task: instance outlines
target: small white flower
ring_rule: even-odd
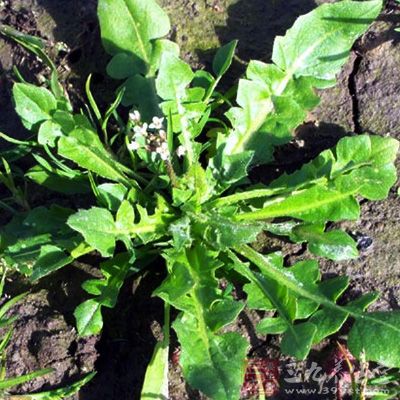
[[[163,128],[163,124],[164,118],[160,118],[155,116],[155,117],[152,118],[152,122],[149,126],[150,129],[161,129]]]
[[[141,126],[135,126],[134,129],[133,128],[135,134],[138,135],[144,136],[146,137],[148,133],[147,131],[148,127],[148,125],[149,124],[145,123]]]
[[[166,140],[167,139],[167,135],[165,131],[166,130],[161,130],[163,129],[159,130],[159,135],[162,140]]]
[[[162,152],[160,155],[161,159],[165,161],[169,159],[169,153],[167,152]]]
[[[129,150],[134,151],[138,150],[140,148],[140,144],[135,141],[133,141],[129,143],[128,146],[127,146]]]
[[[155,153],[159,154],[162,160],[168,160],[170,156],[170,155],[168,147],[168,144],[165,142],[162,143],[154,149]]]
[[[176,153],[178,157],[181,157],[185,155],[186,153],[186,148],[182,145],[181,145],[176,149]]]
[[[138,110],[134,110],[129,113],[129,119],[133,122],[137,123],[140,122],[141,118],[140,112]]]
[[[161,147],[163,151],[169,151],[168,144],[167,142],[163,142],[162,144],[161,142]]]

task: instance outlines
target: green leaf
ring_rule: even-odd
[[[243,289],[247,296],[247,306],[252,309],[270,311],[276,309],[272,303],[266,295],[264,291],[256,284],[252,282],[244,285]],[[285,329],[288,327],[285,321]]]
[[[354,185],[358,185],[360,188],[360,195],[369,200],[383,200],[388,196],[390,187],[392,187],[397,180],[397,168],[393,165],[384,165],[386,166],[374,167],[366,167],[353,171],[349,176],[349,185],[352,180]]]
[[[351,236],[340,230],[332,230],[324,233],[324,224],[321,225],[300,225],[294,228],[291,238],[297,242],[301,242],[305,241],[308,242],[308,248],[311,253],[319,256],[328,258],[332,260],[339,261],[358,257],[357,243],[353,240]]]
[[[158,397],[161,400],[168,399],[169,395],[168,379],[169,357],[169,346],[170,324],[170,309],[169,305],[165,305],[164,325],[163,330],[164,337],[162,341],[158,341],[155,347],[152,358],[147,368],[141,394],[141,400],[151,400]]]
[[[59,101],[59,105],[65,106],[65,109],[70,111],[72,108],[68,100],[65,96],[61,85],[58,80],[58,73],[56,65],[54,63],[46,53],[45,48],[45,43],[43,39],[18,31],[10,26],[2,24],[0,28],[0,33],[13,40],[38,57],[38,59],[51,69],[51,76],[49,82],[49,84],[54,95]],[[17,75],[20,75],[18,71]]]
[[[171,53],[165,53],[162,57],[159,72],[156,81],[156,87],[158,95],[165,101],[161,106],[165,115],[172,115],[172,127],[174,132],[181,132],[181,137],[180,141],[186,150],[189,165],[193,164],[197,151],[193,139],[195,136],[192,131],[192,121],[200,118],[206,106],[202,103],[189,101],[186,105],[183,104],[186,99],[187,93],[187,87],[194,78],[194,74],[189,65]],[[200,109],[193,112],[189,112],[190,106],[194,104],[196,106],[200,104]]]
[[[85,176],[74,172],[68,172],[49,165],[42,164],[34,166],[24,175],[36,183],[43,186],[53,191],[70,195],[90,192],[90,188],[89,183]]]
[[[124,185],[120,184],[105,183],[97,186],[98,192],[98,200],[101,206],[103,206],[112,211],[116,212],[127,194],[127,189]]]
[[[131,267],[136,258],[131,253],[119,253],[118,255],[102,263],[100,266],[104,279],[99,280],[95,279],[85,281],[82,286],[88,293],[97,296],[85,302],[78,306],[74,313],[77,323],[78,331],[81,336],[99,334],[103,325],[101,310],[102,306],[110,308],[115,308],[120,290],[129,271],[137,272],[138,270]]]
[[[51,120],[47,120],[40,126],[38,134],[38,143],[42,145],[49,145],[50,147],[54,147],[56,143],[57,138],[61,137],[63,135],[62,128],[59,124]]]
[[[170,272],[168,276],[159,287],[155,290],[153,294],[163,299],[167,303],[172,305],[176,308],[188,312],[193,313],[194,305],[192,301],[185,296],[194,288],[195,281],[190,271],[186,266],[184,260],[176,260],[169,269]]]
[[[355,137],[344,138],[340,141],[334,151],[326,150],[315,159],[290,175],[285,174],[271,183],[270,187],[264,191],[264,196],[269,197],[275,194],[280,196],[272,197],[264,202],[264,209],[251,211],[237,217],[238,220],[253,220],[289,216],[309,222],[317,222],[336,221],[344,219],[357,219],[359,215],[359,206],[356,199],[356,195],[362,195],[369,199],[380,199],[385,197],[396,180],[396,172],[393,163],[397,153],[399,144],[395,139],[362,135]],[[263,190],[257,190],[253,193],[241,194],[237,200],[263,197]],[[352,147],[359,150],[354,158]]]
[[[73,229],[81,233],[87,243],[99,251],[104,256],[102,257],[112,256],[114,251],[116,238],[115,239],[116,231],[114,219],[111,213],[106,209],[95,207],[88,210],[81,210],[68,218],[67,224]]]
[[[237,334],[226,334],[220,335],[216,332],[234,320],[243,308],[244,304],[233,300],[229,295],[223,293],[218,287],[218,281],[214,274],[223,264],[216,258],[217,253],[209,251],[206,247],[197,244],[179,252],[172,250],[168,251],[163,255],[167,258],[170,275],[154,293],[165,301],[183,312],[173,324],[182,347],[181,361],[186,379],[190,385],[201,390],[206,394],[215,399],[234,399],[238,398],[244,372],[243,368],[246,348],[246,341]]]
[[[55,97],[47,89],[33,85],[24,83],[15,83],[13,89],[13,97],[17,114],[20,116],[25,127],[30,130],[38,124],[51,118],[51,114],[55,110],[57,106]]]
[[[117,55],[124,52],[127,56],[118,56],[120,64],[123,58],[124,65],[122,68],[127,69],[127,62],[134,73],[146,73],[150,65],[154,48],[154,40],[162,37],[168,34],[170,27],[168,16],[158,5],[155,0],[147,0],[144,2],[140,0],[100,0],[98,4],[98,15],[100,23],[103,44],[107,52],[112,55]]]
[[[92,372],[84,377],[84,378],[70,385],[67,385],[59,389],[55,389],[45,392],[37,393],[33,394],[23,395],[23,397],[17,396],[19,397],[12,396],[17,400],[63,400],[74,395],[75,394],[96,375],[96,372]]]
[[[223,152],[224,147],[218,147],[217,155],[210,160],[209,168],[212,173],[214,178],[218,183],[219,192],[222,192],[236,183],[239,182],[248,175],[247,171],[253,157],[253,152],[244,152],[240,154],[225,156]]]
[[[103,177],[123,184],[130,188],[134,182],[128,179],[124,173],[126,168],[111,157],[98,138],[97,134],[89,130],[83,128],[79,128],[73,132],[67,137],[61,137],[58,143],[58,153],[62,156],[74,162],[84,169],[87,169]]]
[[[238,42],[237,40],[233,40],[219,49],[218,50],[213,61],[213,70],[216,76],[219,77],[223,76],[229,68],[232,62],[234,55]]]
[[[366,360],[376,361],[387,367],[398,367],[400,363],[400,350],[397,344],[400,339],[400,331],[399,322],[400,315],[399,311],[389,312],[361,312],[364,308],[374,300],[374,296],[366,296],[358,302],[353,302],[346,306],[339,306],[334,302],[344,289],[340,281],[334,281],[333,285],[328,282],[324,284],[326,288],[299,282],[295,275],[276,266],[263,256],[246,245],[235,248],[235,250],[256,265],[267,278],[278,284],[288,288],[291,292],[321,305],[326,310],[335,314],[335,323],[329,322],[327,326],[323,328],[327,334],[332,333],[332,326],[339,330],[342,323],[351,315],[356,321],[349,335],[349,349],[358,358],[364,350]],[[241,268],[239,272],[256,283],[257,279],[248,268]],[[342,314],[341,320],[336,319],[336,314]],[[317,317],[313,322],[318,322]]]
[[[90,188],[87,181],[84,177],[70,176],[63,174],[61,170],[56,170],[56,173],[52,173],[44,169],[40,166],[35,166],[30,169],[26,175],[27,177],[39,185],[41,185],[52,191],[69,195],[88,193],[90,192]]]
[[[281,345],[281,349],[284,353],[295,357],[300,360],[304,360],[307,356],[310,350],[313,343],[314,336],[317,331],[317,327],[311,323],[307,322],[299,324],[293,326],[292,329],[287,329],[282,339]]]
[[[185,217],[179,219],[170,224],[168,230],[171,235],[172,235],[174,243],[174,247],[177,251],[181,251],[185,247],[189,247],[193,240],[191,233],[191,221],[189,217],[185,216]]]
[[[2,320],[7,312],[17,303],[25,298],[27,294],[27,292],[26,292],[24,293],[23,293],[13,297],[9,300],[4,303],[0,308],[0,320]],[[3,294],[2,291],[1,294]]]
[[[171,274],[153,294],[158,296],[178,309],[193,314],[194,312],[205,330],[216,331],[234,320],[243,308],[245,304],[235,301],[230,297],[224,297],[221,290],[218,287],[218,282],[215,276],[215,272],[223,265],[216,257],[216,253],[209,250],[203,246],[197,245],[192,248],[179,252],[174,251],[170,254],[165,254],[170,265]],[[201,315],[198,313],[202,310]]]
[[[69,111],[65,111],[58,109],[53,113],[52,118],[52,120],[61,127],[62,131],[66,134],[71,133],[69,132],[73,131],[76,126],[82,125],[82,122],[79,121],[78,115],[74,115]],[[85,118],[82,114],[81,116],[83,120]],[[59,104],[58,103],[58,108],[60,108]]]
[[[37,260],[32,269],[32,273],[30,276],[30,280],[33,281],[37,280],[71,263],[74,259],[72,256],[68,255],[60,248],[56,246],[52,245],[43,245],[40,249],[40,253]]]
[[[139,205],[136,206],[140,221],[136,225],[132,233],[137,235],[143,243],[148,243],[166,235],[168,224],[175,219],[169,206],[160,195],[157,199],[157,204],[153,214],[150,214],[146,209]]]
[[[194,78],[194,74],[191,69],[190,66],[176,56],[170,53],[165,53],[162,58],[159,72],[156,81],[157,94],[164,100],[178,100],[185,96],[187,87]]]
[[[264,319],[260,321],[256,328],[257,333],[264,334],[264,335],[271,334],[280,334],[284,333],[287,329],[287,324],[285,320],[279,317],[272,317],[270,318],[264,318]]]
[[[173,189],[173,195],[174,205],[180,205],[187,210],[197,210],[203,204],[213,196],[214,190],[215,182],[212,176],[205,171],[199,164],[195,164],[190,166],[186,174],[180,177],[179,182],[180,183],[179,187]]]
[[[169,346],[165,346],[162,342],[157,342],[152,358],[146,369],[146,373],[141,395],[141,400],[168,399],[168,370],[169,350]]]
[[[51,368],[45,368],[47,369],[42,369],[28,374],[13,378],[7,378],[3,380],[0,381],[0,390],[6,390],[25,383],[35,379],[54,372],[55,371]]]
[[[354,197],[357,192],[358,187],[353,187],[343,191],[336,189],[329,189],[317,184],[309,189],[300,190],[295,192],[289,197],[281,197],[266,202],[263,209],[237,215],[237,221],[243,221],[265,219],[287,216],[300,219],[309,222],[314,222],[337,221],[345,219],[352,220],[358,220],[360,212],[359,205]]]
[[[170,27],[168,16],[159,6],[155,0],[149,0],[145,2],[138,0],[99,0],[98,10],[103,44],[107,52],[114,56],[107,67],[108,74],[115,79],[128,79],[123,85],[125,91],[121,102],[125,106],[133,106],[140,111],[143,120],[150,121],[155,116],[162,116],[158,105],[159,101],[155,89],[154,78],[159,67],[163,55],[169,53],[179,56],[179,47],[174,43],[165,39],[158,39],[168,34]]]
[[[228,333],[221,335],[216,335],[209,332],[202,332],[197,325],[195,318],[187,315],[183,315],[174,322],[173,326],[178,336],[182,349],[180,360],[184,375],[189,384],[194,388],[200,390],[209,397],[215,400],[235,400],[239,398],[239,394],[245,371],[245,359],[247,348],[247,344],[246,340],[236,333]]]
[[[308,14],[299,18],[292,28],[288,30],[285,36],[276,38],[273,50],[273,60],[275,64],[264,64],[256,61],[249,64],[245,79],[240,80],[237,98],[238,107],[232,108],[227,115],[232,123],[232,130],[223,144],[225,155],[239,154],[246,150],[254,153],[253,164],[272,162],[273,146],[290,141],[292,132],[305,118],[306,112],[316,105],[318,100],[313,92],[313,87],[325,87],[327,82],[331,83],[348,57],[351,47],[357,38],[363,34],[378,15],[382,7],[382,0],[361,2],[344,1],[332,4],[323,4]]]
[[[279,314],[279,320],[274,320],[275,324],[271,324],[270,317],[264,324],[264,328],[267,332],[271,333],[276,330],[284,334],[281,346],[284,352],[300,359],[304,359],[309,352],[313,342],[313,338],[317,330],[316,326],[310,323],[306,323],[293,325],[297,312],[297,298],[290,293],[286,285],[277,284],[277,282],[269,277],[269,274],[265,271],[264,266],[260,268],[262,273],[253,272],[246,266],[236,263],[234,264],[237,271],[251,282],[251,286],[247,286],[247,291],[253,287],[257,287],[271,303],[273,307]],[[281,256],[277,255],[267,256],[268,264],[274,265],[276,268],[289,276],[295,276],[295,273],[282,267],[283,261]],[[304,286],[303,282],[298,283]],[[310,283],[305,281],[306,285]],[[263,325],[261,323],[261,330]]]
[[[103,326],[103,322],[101,312],[101,304],[95,300],[91,299],[84,302],[77,307],[74,313],[77,323],[77,328],[80,336],[85,336],[96,335],[101,331]]]
[[[312,323],[318,328],[316,333],[313,339],[313,343],[316,344],[320,342],[327,337],[339,331],[339,330],[347,319],[348,315],[328,308],[322,308],[313,314],[309,320]],[[335,301],[339,298],[349,285],[348,279],[344,277],[338,277],[323,281],[320,285],[321,290],[330,300]],[[370,304],[376,300],[376,295],[372,294],[367,294],[347,304],[348,308],[353,308],[358,312],[364,311],[368,306]]]
[[[307,14],[298,18],[292,28],[287,31],[285,37],[276,37],[272,59],[275,64],[290,76],[312,76],[319,79],[330,80],[334,78],[346,61],[350,50],[355,40],[362,35],[379,14],[382,8],[382,1],[366,1],[361,3],[353,1],[347,1],[331,4],[324,4]]]
[[[160,65],[161,59],[165,53],[170,53],[178,57],[180,52],[179,46],[175,43],[169,40],[163,39],[159,39],[154,42],[154,46],[152,56],[150,69],[149,74],[150,76],[154,76]]]
[[[160,116],[161,112],[159,106],[159,100],[155,91],[155,85],[154,78],[147,78],[138,74],[128,78],[124,85],[126,89],[122,102],[124,106],[134,105],[138,109],[144,121],[150,121],[155,116]]]
[[[135,228],[135,212],[132,206],[129,201],[125,200],[123,200],[117,212],[116,219],[116,226],[117,230],[130,232],[134,230]]]
[[[34,54],[49,67],[54,71],[56,70],[56,67],[46,54],[44,50],[45,48],[45,43],[43,39],[30,35],[26,34],[15,29],[13,27],[2,24],[0,28],[0,33],[13,40]]]
[[[314,182],[322,182],[326,179],[335,179],[341,176],[347,177],[355,171],[367,169],[369,172],[371,167],[385,170],[385,167],[392,165],[396,158],[398,152],[399,144],[396,139],[389,137],[382,137],[371,135],[360,135],[356,136],[342,138],[338,143],[335,149],[330,149],[323,152],[312,161],[302,166],[302,168],[290,175],[284,174],[270,184],[274,188],[278,188],[284,186],[288,188],[301,188]],[[373,183],[368,180],[360,182],[359,178],[356,182],[361,191],[363,187],[373,185]],[[383,185],[383,190],[388,191],[391,185],[389,181]],[[354,178],[352,175],[349,185],[353,185]],[[373,186],[381,186],[377,184]]]
[[[114,79],[125,79],[133,75],[133,74],[137,68],[137,63],[133,57],[127,53],[117,53],[111,60],[107,66],[107,72],[110,77]]]
[[[400,367],[400,351],[398,346],[400,339],[400,311],[393,311],[391,312],[376,312],[365,314],[365,318],[360,318],[356,320],[350,332],[348,339],[348,345],[350,350],[355,357],[359,358],[363,352],[367,360],[374,361],[379,363],[388,367]]]
[[[2,255],[7,263],[26,275],[30,275],[41,277],[65,265],[69,264],[72,260],[68,253],[70,248],[76,246],[77,236],[66,224],[67,219],[72,211],[61,207],[53,206],[49,209],[42,207],[35,208],[25,215],[16,216],[11,222],[2,229],[1,238]]]

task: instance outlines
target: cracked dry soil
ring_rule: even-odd
[[[12,376],[49,366],[56,368],[56,373],[48,379],[40,379],[17,389],[19,393],[58,387],[69,383],[95,368],[98,372],[96,378],[75,396],[74,400],[116,400],[139,399],[141,384],[162,320],[162,302],[147,297],[162,279],[161,269],[152,279],[145,278],[137,290],[135,281],[124,284],[117,309],[105,313],[105,329],[101,337],[79,339],[74,328],[73,309],[85,296],[79,285],[89,276],[97,276],[97,260],[89,258],[55,274],[32,287],[22,282],[8,281],[7,291],[11,294],[30,288],[31,294],[11,312],[20,315],[9,351],[8,374]],[[282,171],[292,171],[324,149],[333,146],[341,136],[366,132],[400,138],[400,35],[393,28],[400,25],[400,7],[393,1],[388,1],[380,18],[356,45],[334,88],[321,92],[321,104],[296,133],[296,138],[305,142],[301,148],[294,142],[277,151],[277,163],[269,168],[258,168],[251,176],[257,180],[267,181]],[[244,64],[251,58],[269,61],[274,37],[290,27],[298,15],[306,13],[325,0],[299,0],[159,0],[170,15],[173,26],[171,37],[181,45],[183,57],[195,67],[209,67],[214,47],[233,39],[239,39],[238,58],[243,62],[236,62],[224,85],[230,84],[244,71]],[[107,58],[101,49],[95,11],[97,0],[5,0],[0,11],[0,21],[27,33],[39,35],[48,41],[51,54],[56,61],[64,84],[71,92],[72,99],[78,107],[82,105],[84,80],[90,72],[94,73],[93,88],[101,106],[109,102],[115,82],[108,80],[104,73]],[[347,296],[352,297],[368,290],[382,291],[382,297],[374,307],[382,309],[398,309],[400,301],[400,200],[396,194],[398,183],[387,200],[377,203],[362,203],[363,215],[359,222],[342,224],[349,231],[365,239],[359,259],[350,262],[334,263],[321,260],[322,272],[327,276],[345,273],[353,280]],[[11,104],[12,65],[17,65],[29,80],[40,80],[45,72],[34,58],[9,42],[0,39],[0,130],[23,139],[27,133],[19,122]],[[248,337],[252,347],[250,354],[254,356],[276,356],[277,340],[258,336],[254,331],[254,325],[261,317],[255,312],[243,312],[233,329]],[[170,362],[170,400],[199,399],[203,397],[185,386],[177,364]],[[288,261],[309,256],[303,248],[289,247]],[[261,235],[257,247],[265,252],[275,246],[271,239]],[[59,52],[54,52],[54,42],[64,42],[67,46]],[[320,361],[327,352],[317,350],[312,357]]]

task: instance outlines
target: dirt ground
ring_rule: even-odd
[[[90,275],[96,275],[96,264],[89,258],[47,278],[32,288],[29,297],[12,311],[22,316],[16,327],[9,355],[8,374],[13,376],[40,368],[52,366],[58,370],[49,380],[37,380],[20,388],[19,392],[40,390],[66,385],[94,369],[98,371],[97,377],[76,396],[74,400],[118,400],[139,399],[145,369],[151,355],[162,318],[162,303],[157,299],[150,299],[149,294],[162,279],[162,271],[147,279],[135,290],[135,281],[124,284],[117,309],[105,312],[105,329],[101,337],[78,338],[74,327],[73,310],[85,296],[79,285]],[[390,1],[379,19],[356,45],[336,87],[321,93],[322,102],[297,133],[297,138],[305,142],[301,149],[294,143],[277,152],[277,163],[270,168],[259,169],[253,173],[253,179],[265,181],[272,176],[271,171],[291,171],[337,141],[341,136],[366,132],[400,138],[400,34],[393,29],[400,24],[400,6]],[[298,15],[308,12],[323,1],[300,0],[159,0],[170,15],[173,26],[171,37],[180,44],[184,58],[195,67],[209,67],[213,51],[218,45],[233,39],[239,39],[238,57],[230,75],[223,84],[227,85],[236,79],[250,59],[269,61],[274,37],[290,27]],[[93,73],[93,90],[101,105],[109,101],[111,90],[100,89],[115,86],[103,73],[108,58],[101,49],[96,14],[96,0],[3,0],[0,4],[0,21],[28,33],[38,35],[47,40],[59,68],[64,85],[71,90],[71,97],[78,107],[82,104],[84,81],[89,73]],[[322,269],[325,275],[347,274],[352,280],[348,298],[365,291],[378,290],[383,294],[374,307],[381,309],[400,309],[400,199],[397,195],[398,183],[386,201],[375,203],[364,202],[362,219],[355,223],[347,223],[342,226],[360,240],[360,258],[351,262],[333,263],[321,260]],[[44,71],[35,59],[9,42],[0,39],[0,131],[23,139],[27,134],[13,111],[11,100],[12,66],[17,65],[28,79],[41,81]],[[256,336],[253,325],[261,318],[259,314],[244,312],[234,328],[248,337],[252,346],[251,355],[275,357],[274,339]],[[200,395],[186,387],[176,363],[171,362],[171,400],[200,399]],[[287,254],[287,262],[308,255],[299,248],[291,248],[296,254]],[[6,290],[11,294],[21,291],[24,284],[9,282]],[[270,246],[269,241],[261,237],[257,247],[266,252]],[[65,43],[56,50],[54,43]],[[321,396],[317,399],[335,399]]]

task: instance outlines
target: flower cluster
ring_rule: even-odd
[[[148,124],[149,123],[142,122],[140,113],[136,110],[132,110],[129,114],[129,119],[133,127],[131,132],[133,133],[131,142],[128,145],[128,150],[135,151],[142,148],[152,153],[158,154],[162,160],[167,160],[170,158],[170,154],[167,139],[167,135],[163,124],[165,119],[154,116],[152,119],[152,123]],[[179,157],[183,156],[185,153],[183,146],[179,146],[176,152]]]
[[[163,126],[164,118],[160,118],[155,116],[152,119],[152,123],[148,124],[141,121],[141,116],[138,110],[132,110],[129,115],[129,119],[133,126],[133,137],[131,142],[129,143],[128,148],[133,151],[143,148],[152,153],[160,154],[161,159],[166,160],[170,157],[167,140],[167,136]]]

